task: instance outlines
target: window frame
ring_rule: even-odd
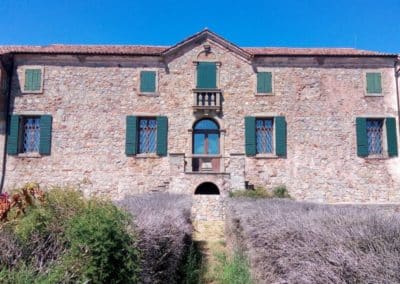
[[[368,69],[363,72],[363,82],[364,82],[363,86],[364,96],[367,97],[383,97],[384,95],[384,88],[383,84],[384,74],[385,73],[380,70],[372,69]],[[379,93],[369,93],[367,89],[368,85],[367,74],[370,73],[379,73],[381,76],[381,92]]]
[[[24,115],[20,115],[19,127],[18,140],[18,156],[23,156],[21,157],[28,156],[26,157],[36,156],[40,157],[41,156],[40,151],[40,130],[41,132],[40,125],[40,121],[41,115],[37,115],[23,114]],[[25,126],[25,121],[34,118],[36,119],[39,118],[39,130],[38,128],[39,133],[39,137],[37,143],[38,143],[37,147],[38,151],[29,151],[25,152],[24,149],[24,145],[25,129],[24,124]]]
[[[157,155],[157,135],[158,127],[157,116],[138,116],[137,119],[137,134],[136,132],[137,138],[137,147],[136,151],[137,153],[136,155],[140,157],[140,156],[144,157],[148,156],[152,156]],[[154,152],[141,152],[140,149],[140,136],[141,138],[140,131],[141,131],[140,124],[141,120],[153,120],[156,122],[155,135],[155,147]]]
[[[269,68],[258,67],[255,73],[255,82],[254,84],[255,96],[264,97],[274,96],[275,94],[275,83],[274,85],[275,77],[275,71]],[[258,73],[264,73],[271,73],[271,92],[265,93],[264,92],[260,93],[258,91],[258,78],[257,80]]]
[[[211,118],[207,118],[205,117],[197,120],[196,121],[193,125],[192,130],[192,156],[204,156],[217,157],[221,155],[221,131],[219,123],[215,120]],[[199,154],[195,153],[195,135],[198,134],[203,134],[205,135],[204,140],[204,150],[208,152],[209,150],[208,145],[208,135],[211,134],[217,134],[218,136],[218,144],[217,142],[218,149],[218,153],[214,154],[206,153]],[[195,129],[196,125],[203,120],[210,120],[217,125],[217,129]]]
[[[370,154],[368,149],[368,154],[369,155],[364,158],[371,159],[376,159],[389,158],[388,153],[388,147],[386,123],[386,117],[374,116],[365,116],[366,120],[381,120],[382,122],[382,139],[381,137],[382,143],[382,153],[380,154]],[[367,145],[369,149],[369,143],[368,145],[367,143]],[[367,133],[367,128],[366,131]],[[367,142],[368,143],[368,139]]]
[[[141,68],[139,69],[138,78],[138,95],[145,96],[159,96],[159,70],[156,68]],[[155,91],[153,92],[145,92],[141,90],[141,76],[142,72],[154,72],[155,74]]]
[[[21,76],[22,80],[20,80],[21,92],[25,94],[39,94],[43,93],[44,81],[44,66],[36,65],[27,65],[22,67],[22,72]],[[40,89],[38,90],[27,90],[25,89],[26,71],[29,70],[40,70],[41,72],[41,76]]]
[[[272,116],[268,115],[264,116],[265,115],[259,116],[261,115],[256,115],[255,118],[255,122],[256,146],[256,153],[254,157],[259,158],[278,158],[280,157],[276,155],[276,129],[275,116],[271,115]],[[273,151],[270,153],[258,153],[257,150],[257,128],[256,126],[257,120],[266,120],[268,119],[272,120],[273,125],[272,132],[273,130],[272,137],[272,143]]]

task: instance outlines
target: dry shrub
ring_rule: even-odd
[[[227,225],[232,234],[227,234],[235,239],[229,240],[247,251],[255,278],[260,283],[400,283],[400,217],[398,213],[389,214],[376,206],[324,205],[297,202],[288,200],[271,200],[238,198],[229,200],[227,214]]]
[[[182,265],[192,232],[192,228],[190,218],[191,200],[190,196],[164,193],[149,193],[147,194],[127,197],[117,204],[121,206],[134,216],[136,230],[139,235],[139,247],[142,253],[141,278],[144,283],[177,283],[180,277],[180,273],[179,269]]]

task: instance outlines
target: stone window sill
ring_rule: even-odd
[[[365,93],[365,97],[383,97],[385,96],[381,93]]]
[[[40,153],[34,152],[30,152],[32,153],[20,153],[16,156],[19,158],[40,158],[42,157]]]
[[[154,158],[152,159],[156,158],[160,158],[160,156],[159,156],[155,153],[141,153],[134,156],[135,157],[141,159]]]
[[[258,97],[267,97],[274,96],[276,95],[272,92],[273,93],[255,93],[255,96]]]
[[[143,92],[138,93],[139,96],[150,97],[158,97],[160,96],[159,92],[153,92],[149,93]]]
[[[280,157],[274,154],[258,154],[255,156],[253,156],[257,159],[277,159]]]
[[[370,155],[363,158],[366,160],[385,160],[389,159],[389,156],[387,155]]]

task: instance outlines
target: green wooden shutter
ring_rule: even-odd
[[[157,117],[157,155],[162,156],[167,156],[168,146],[168,118],[165,116],[161,116]]]
[[[18,115],[11,115],[9,123],[9,126],[7,140],[7,153],[10,155],[14,155],[18,154],[18,140],[19,132],[20,120],[20,116]]]
[[[257,75],[257,93],[272,93],[272,73],[270,72],[258,72]]]
[[[135,116],[127,116],[126,119],[126,136],[125,151],[126,155],[135,155],[137,152],[137,140],[138,142],[137,135],[137,117]]]
[[[52,116],[50,115],[42,115],[40,118],[40,136],[39,149],[39,153],[42,155],[50,155],[51,151],[51,147],[52,129]]]
[[[276,133],[275,134],[276,150],[276,154],[277,156],[286,157],[287,149],[287,133],[285,117],[283,116],[278,116],[276,117],[275,118],[275,129]]]
[[[245,117],[245,151],[247,156],[255,156],[256,154],[256,119],[255,117],[251,117],[247,116],[249,117]]]
[[[140,74],[140,92],[152,92],[152,93],[156,92],[156,72],[154,71],[141,71]]]
[[[381,81],[381,73],[368,73],[366,74],[367,86],[367,93],[380,93],[382,92]]]
[[[388,153],[389,157],[399,156],[398,155],[397,134],[396,125],[396,119],[394,118],[386,118],[387,141],[388,149]]]
[[[24,90],[27,91],[39,91],[41,88],[42,79],[41,78],[42,74],[41,73],[41,69],[25,69],[25,77]]]
[[[197,66],[197,88],[204,89],[213,89],[217,87],[216,84],[216,76],[217,72],[216,63],[214,62],[199,62]]]
[[[364,157],[368,156],[368,145],[367,130],[366,128],[367,118],[357,117],[356,120],[356,127],[357,147],[357,155],[360,157]]]

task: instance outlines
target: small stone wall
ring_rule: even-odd
[[[225,219],[225,207],[224,198],[219,195],[193,195],[192,217],[193,221],[221,221]]]

